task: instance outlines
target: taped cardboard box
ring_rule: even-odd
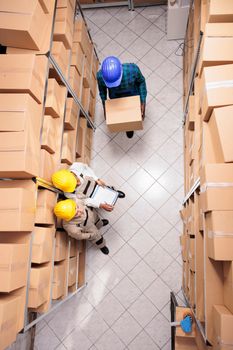
[[[1,328],[0,337],[0,349],[5,349],[13,343],[16,339],[20,308],[21,298],[20,296],[14,295],[9,295],[3,294],[0,298],[0,330]]]
[[[0,94],[0,115],[1,121],[0,130],[1,134],[0,143],[0,176],[3,177],[22,178],[38,176],[39,166],[38,162],[40,149],[40,132],[42,116],[42,105],[39,105],[29,94]]]
[[[188,129],[190,130],[194,130],[195,120],[195,96],[193,95],[194,96],[190,96],[189,99],[188,120]]]
[[[71,67],[72,66],[74,66],[77,70],[80,76],[82,76],[83,72],[83,65],[84,59],[85,57],[81,46],[80,43],[78,43],[74,42],[72,46]]]
[[[209,67],[204,68],[201,78],[200,91],[200,107],[202,115],[204,121],[208,121],[211,115],[213,108],[225,106],[233,104],[233,64],[226,65]]]
[[[65,274],[65,263],[64,262],[54,265],[53,285],[52,294],[52,299],[57,299],[63,296],[65,292],[65,279],[66,281]]]
[[[195,264],[195,238],[190,238],[192,237],[188,236],[188,243],[187,241],[188,249],[188,255],[189,267],[192,272],[195,272],[196,271]]]
[[[0,55],[0,93],[28,93],[39,103],[43,102],[45,84],[46,74],[46,70],[48,62],[47,57],[42,55],[40,56],[25,54],[19,55],[14,54],[10,55]]]
[[[49,182],[51,182],[51,178],[53,173],[57,170],[58,170],[59,159],[59,155],[57,153],[53,154],[51,154],[47,151],[48,150],[42,149],[40,151],[40,164],[39,177]]]
[[[57,8],[66,8],[68,5],[68,1],[71,6],[73,11],[75,10],[75,6],[76,2],[75,0],[58,0],[57,3]]]
[[[143,130],[140,100],[139,96],[130,96],[132,97],[127,97],[114,99],[110,100],[106,100],[105,104],[106,112],[106,123],[109,130],[111,132],[129,131],[134,130]]]
[[[56,119],[49,115],[45,115],[44,118],[43,127],[41,144],[41,148],[52,154],[56,152],[56,145],[57,135],[58,131],[57,130]]]
[[[92,73],[96,78],[96,75],[99,69],[99,62],[95,54],[95,52],[93,49],[92,67]]]
[[[183,261],[187,261],[188,255],[187,239],[187,235],[185,234],[184,234],[180,236],[180,241],[181,249],[182,259]]]
[[[41,6],[41,3],[37,0],[23,0],[19,2],[17,0],[5,1],[7,0],[2,0],[0,6],[0,41],[2,45],[35,50],[40,50],[43,44],[43,40],[47,29],[49,18],[47,14],[45,14]]]
[[[0,292],[6,292],[8,293],[16,289],[26,285],[27,281],[27,271],[29,255],[29,249],[27,244],[17,244],[9,243],[5,244],[1,243],[0,246],[0,254],[1,258],[0,271]]]
[[[57,201],[57,194],[49,190],[45,189],[40,189],[38,190],[37,199],[36,214],[35,223],[39,224],[43,224],[54,225],[55,223],[55,219],[53,211],[55,205]]]
[[[1,201],[0,206],[0,231],[14,231],[12,232],[20,231],[31,232],[34,226],[35,212],[35,198],[36,193],[27,189],[22,186],[15,184],[15,187],[2,188],[2,180],[0,186],[0,198],[4,198],[4,201]]]
[[[76,143],[76,157],[81,157],[84,151],[83,146],[84,146],[83,143],[83,130],[80,126],[78,129],[78,133]]]
[[[62,153],[62,163],[66,163],[71,165],[75,160],[75,154],[76,136],[76,130],[70,130],[66,131],[65,129],[63,136]]]
[[[186,314],[192,314],[192,312],[190,308],[181,307],[177,306],[175,310],[175,321],[182,321]],[[181,327],[178,327],[177,326],[175,335],[176,337],[195,338],[196,332],[196,328],[195,323],[193,323],[192,330],[190,333],[185,333],[182,329]]]
[[[66,88],[63,86],[59,85],[55,79],[49,79],[48,81],[47,98],[46,96],[45,112],[55,118],[58,118],[63,116],[65,103],[66,92]]]
[[[91,75],[92,77],[90,64],[87,59],[86,57],[85,59],[84,69],[83,78],[83,86],[86,88],[90,88],[91,86]]]
[[[224,304],[231,312],[233,315],[233,262],[231,261],[227,262],[223,262],[224,281]]]
[[[175,338],[175,349],[178,350],[199,350],[199,349],[196,344],[195,340],[192,338],[182,337],[179,337]],[[180,328],[181,327],[177,327],[176,329]]]
[[[68,281],[68,285],[69,287],[73,285],[73,283],[74,285],[76,281],[77,267],[77,257],[71,257],[69,260],[69,270]]]
[[[77,96],[79,98],[81,98],[82,79],[81,77],[74,66],[71,66],[70,69],[69,78],[69,82],[74,92]]]
[[[96,76],[92,75],[94,74],[92,72],[91,77],[90,83],[91,93],[92,97],[95,98],[97,93],[97,83]]]
[[[52,258],[53,249],[53,245],[55,233],[55,228],[53,227],[45,228],[47,227],[41,227],[35,226],[34,231],[33,239],[32,252],[32,263],[36,263],[39,264],[49,262]]]
[[[63,8],[58,8],[56,9],[56,13],[54,29],[54,40],[57,41],[62,41],[67,49],[71,49],[72,45],[73,35],[73,28],[74,12],[69,1],[67,3],[67,7]]]
[[[210,127],[209,123],[204,123],[203,125],[202,140],[202,144],[198,152],[198,159],[200,159],[200,162],[199,167],[201,168],[207,164],[212,163],[217,163],[216,159],[216,155],[214,149],[214,141],[211,136]]]
[[[73,98],[67,98],[66,106],[65,119],[65,130],[76,130],[77,128],[79,115],[80,109],[78,105],[76,103]]]
[[[218,350],[227,350],[227,349],[231,350],[233,346],[233,335],[232,331],[233,327],[233,314],[223,305],[214,305],[213,308],[214,330],[214,348]]]
[[[50,277],[50,267],[48,266],[36,266],[38,267],[33,267],[31,268],[30,277],[29,296],[28,301],[28,308],[36,308],[40,306],[49,299]]]
[[[90,116],[94,119],[95,117],[96,101],[96,97],[93,97],[91,94],[90,98],[89,111]]]
[[[209,122],[210,131],[213,142],[213,146],[217,163],[226,163],[233,162],[233,144],[232,135],[231,131],[233,127],[233,105],[225,107],[214,109]]]
[[[210,0],[208,3],[208,22],[221,22],[219,23],[228,22],[233,22],[233,4],[231,1],[227,0],[221,0],[221,2],[220,2],[217,0]]]
[[[52,55],[59,67],[66,79],[68,77],[69,66],[70,50],[67,50],[63,42],[61,41],[53,41],[52,45],[52,49],[51,51]],[[55,74],[55,70],[52,65],[50,65],[50,69],[54,70],[54,74]]]
[[[205,39],[202,45],[200,57],[199,70],[198,69],[200,76],[202,73],[202,71],[204,67],[220,65],[223,65],[233,63],[233,36],[228,36],[230,37],[205,37]]]
[[[67,249],[68,245],[67,234],[65,231],[56,231],[55,249],[55,259],[53,259],[57,262],[58,261],[65,260],[67,257]]]

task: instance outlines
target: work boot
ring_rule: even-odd
[[[132,138],[134,134],[134,131],[129,131],[127,132],[126,133],[126,134],[128,138]]]
[[[118,198],[125,198],[125,193],[119,190],[117,190],[118,194]]]
[[[103,219],[101,220],[102,222],[102,227],[103,227],[109,224],[109,221],[107,219]]]
[[[109,249],[105,246],[102,248],[100,248],[101,252],[106,255],[110,254],[109,253]]]

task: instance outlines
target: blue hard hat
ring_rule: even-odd
[[[120,85],[122,77],[123,71],[122,65],[120,61],[117,57],[113,56],[107,56],[102,63],[101,72],[102,70],[102,76],[105,83],[108,88],[116,87]]]

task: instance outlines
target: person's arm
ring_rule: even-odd
[[[99,208],[103,209],[107,211],[112,211],[114,207],[113,206],[106,203],[99,203],[99,201],[98,201],[93,198],[86,198],[84,201],[86,206],[95,208]]]
[[[76,239],[81,240],[86,239],[90,239],[91,237],[91,233],[89,232],[82,232],[82,229],[75,224],[73,224],[63,221],[63,227],[68,234],[70,236]]]
[[[139,91],[141,104],[141,111],[143,119],[144,119],[145,115],[145,107],[147,92],[145,77],[142,74],[138,66],[136,66],[137,68],[136,83],[139,87]]]

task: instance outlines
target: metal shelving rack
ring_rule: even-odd
[[[33,311],[33,318],[29,317],[30,312],[27,307],[28,302],[30,278],[32,247],[34,233],[32,231],[29,244],[29,259],[27,279],[26,290],[26,299],[24,317],[24,326],[21,332],[24,333],[34,326],[45,317],[77,293],[86,286],[86,282],[74,292],[68,292],[69,259],[68,264],[66,280],[66,289],[68,294],[64,299],[52,302],[52,286],[51,288],[49,304],[50,302],[50,307],[48,311],[42,314],[37,317],[37,313]],[[50,40],[49,51],[46,53],[39,53],[47,56],[48,60],[48,64],[46,72],[46,82],[44,91],[43,114],[44,115],[48,81],[50,63],[67,89],[67,93],[63,112],[63,125],[62,136],[64,129],[65,114],[66,102],[68,93],[72,96],[75,102],[79,107],[82,114],[86,119],[89,127],[91,127],[94,132],[96,127],[88,113],[84,109],[81,101],[77,96],[71,87],[67,79],[66,79],[56,61],[51,53],[52,48],[54,27],[55,21],[57,0],[54,1],[54,13]],[[44,188],[57,194],[57,196],[63,192],[57,189],[49,182],[39,177],[32,179],[36,184],[36,194],[39,188]],[[80,14],[85,23],[89,37],[94,49],[95,54],[98,60],[97,53],[85,20],[84,15],[78,0],[76,0],[76,5],[74,13],[74,25],[76,16]],[[52,259],[51,287],[52,285],[54,265],[55,245],[55,238],[54,241]],[[1,177],[0,181],[9,180],[14,180],[13,178],[3,179]],[[40,134],[42,137],[43,124],[44,120],[42,119],[41,133]],[[61,161],[62,141],[61,139],[61,144],[60,157],[59,161]],[[68,255],[70,251],[70,239],[68,245]],[[76,287],[78,280],[78,274],[76,274]],[[70,49],[70,63],[72,53]],[[37,199],[37,194],[35,197],[35,204]],[[82,70],[84,71],[84,61]],[[79,118],[79,113],[76,117]]]

